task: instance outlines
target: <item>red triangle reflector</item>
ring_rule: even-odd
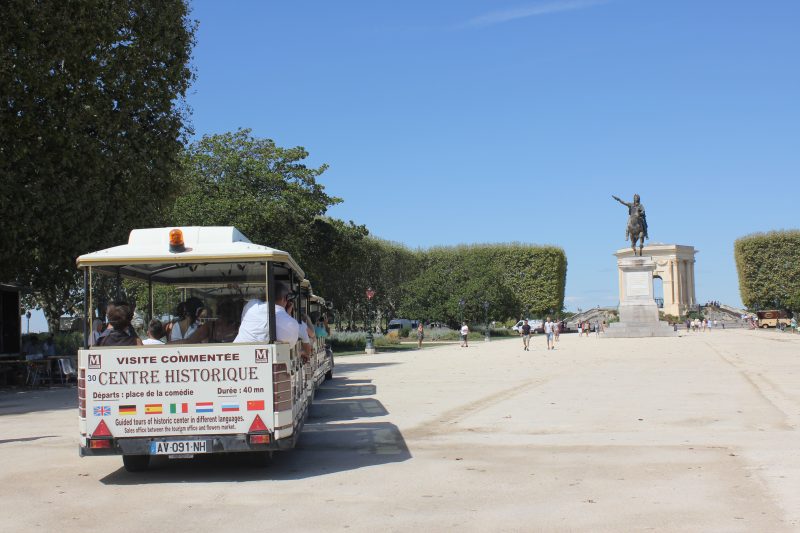
[[[254,420],[249,428],[249,432],[264,431],[268,431],[268,429],[263,422],[259,415],[256,415]]]
[[[101,420],[97,427],[92,435],[92,438],[101,437],[112,437],[112,435],[104,420]]]

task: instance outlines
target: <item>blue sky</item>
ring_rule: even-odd
[[[200,22],[194,60],[197,78],[189,99],[197,136],[246,127],[281,144],[306,146],[312,162],[332,165],[321,180],[329,191],[345,200],[329,214],[366,224],[375,235],[416,247],[467,242],[521,242],[560,244],[568,254],[567,307],[615,304],[618,295],[614,251],[624,245],[625,209],[609,198],[613,194],[629,198],[638,191],[647,209],[651,241],[694,245],[697,249],[697,297],[740,304],[732,241],[753,231],[797,227],[798,170],[800,166],[800,2],[608,0],[482,1],[217,2],[206,0],[193,3],[193,16]]]
[[[629,199],[638,192],[647,209],[651,241],[692,245],[699,249],[696,268],[697,298],[740,304],[732,247],[735,238],[756,231],[797,227],[798,173],[800,166],[800,1],[691,0],[393,1],[222,2],[203,0],[191,3],[199,25],[193,63],[198,77],[188,97],[196,137],[245,127],[284,146],[303,145],[310,153],[309,164],[331,164],[321,180],[329,192],[345,199],[328,214],[367,225],[376,236],[417,247],[463,243],[516,241],[560,245],[568,253],[567,308],[617,304],[615,250],[624,246],[625,209],[611,199],[612,193]]]

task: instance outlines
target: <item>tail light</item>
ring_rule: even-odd
[[[267,433],[268,429],[259,415],[256,415],[248,431],[250,444],[268,444],[270,441],[270,435]],[[260,434],[252,434],[257,432]]]
[[[269,444],[270,440],[270,435],[266,434],[259,434],[255,435],[250,435],[250,444]]]
[[[273,365],[273,411],[276,412],[290,410],[292,406],[292,387],[291,378],[288,371],[287,365],[283,363]]]
[[[104,420],[101,420],[95,429],[88,441],[89,448],[96,449],[108,449],[112,448],[112,440],[113,436]]]
[[[86,369],[79,369],[78,386],[78,396],[79,418],[86,418],[86,383],[85,385]]]

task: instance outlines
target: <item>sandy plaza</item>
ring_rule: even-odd
[[[562,335],[555,350],[546,352],[541,336],[533,337],[530,352],[523,352],[520,339],[472,343],[468,351],[451,344],[408,353],[342,357],[337,361],[336,376],[319,390],[297,450],[277,455],[269,467],[256,470],[237,458],[224,457],[155,463],[147,473],[125,473],[119,457],[78,458],[74,388],[0,393],[0,497],[5,505],[4,531],[73,531],[112,528],[119,531],[204,530],[211,524],[248,531],[259,530],[268,519],[272,528],[291,530],[419,531],[790,531],[800,529],[800,462],[798,424],[800,417],[800,374],[796,368],[800,337],[777,332],[730,330],[687,334],[678,338],[616,339]]]

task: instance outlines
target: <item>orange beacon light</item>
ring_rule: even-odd
[[[182,230],[175,228],[177,229],[172,229],[169,233],[169,248],[170,252],[176,253],[185,251],[184,239],[183,235]]]

